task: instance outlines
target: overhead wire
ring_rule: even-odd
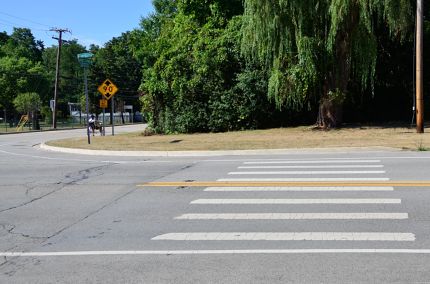
[[[52,26],[47,25],[39,22],[28,19],[3,12],[0,11],[0,14],[13,18],[28,22],[34,24],[45,27],[46,27],[50,29],[44,29],[28,26],[30,25],[25,25],[14,22],[12,22],[3,18],[2,20],[0,17],[0,23],[1,23],[8,26],[13,27],[27,28],[31,30],[38,31],[42,31],[46,33],[47,35],[51,37],[52,36],[48,34],[48,32],[52,32]],[[73,35],[72,31],[69,30],[70,36],[76,36],[77,35]],[[71,40],[76,39],[72,37]]]
[[[21,20],[31,23],[38,25],[47,27],[49,28],[50,26],[31,20],[16,16],[13,15],[8,13],[2,12],[0,10],[0,14],[6,15],[6,16]]]
[[[13,14],[2,12],[0,10],[0,14],[13,18],[37,25],[49,28],[50,29],[44,29],[32,27],[28,25],[24,25],[9,21],[8,20],[0,19],[0,21],[4,21],[4,22],[10,23],[5,25],[15,27],[28,28],[35,31],[42,31],[46,33],[49,37],[52,37],[52,35],[48,34],[48,32],[52,32],[52,26],[32,20],[25,18],[13,15]],[[69,30],[70,35],[72,35],[72,31]]]
[[[48,31],[50,30],[36,28],[23,25],[13,22],[3,19],[0,18],[0,23],[1,23],[8,26],[18,28],[27,28],[31,30],[38,31]]]

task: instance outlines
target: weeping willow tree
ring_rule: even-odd
[[[315,102],[319,102],[319,112],[316,125],[324,128],[337,127],[342,120],[342,104],[348,94],[348,86],[351,80],[358,82],[362,89],[373,89],[377,56],[377,36],[374,29],[378,25],[387,25],[393,38],[403,40],[407,32],[414,23],[411,0],[244,0],[245,8],[242,31],[243,35],[242,51],[249,61],[257,61],[266,67],[269,79],[268,96],[275,101],[278,108],[285,107],[298,110]]]

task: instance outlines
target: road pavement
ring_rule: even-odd
[[[267,155],[227,155],[216,157],[158,157],[98,156],[53,152],[40,149],[39,145],[48,140],[85,135],[84,130],[0,135],[0,283],[394,283],[428,282],[430,278],[430,153],[387,150],[294,151]],[[140,126],[116,127],[117,133],[138,130]]]

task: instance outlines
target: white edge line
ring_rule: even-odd
[[[134,164],[155,163],[169,163],[174,161],[158,161],[154,160],[138,161],[125,161],[103,160],[93,160],[83,159],[65,158],[45,157],[47,156],[30,155],[24,154],[5,151],[0,149],[0,153],[15,156],[39,159],[58,161],[73,162],[78,162],[99,163],[120,164]]]
[[[134,250],[126,251],[81,251],[59,252],[0,252],[0,257],[50,257],[73,256],[102,256],[125,255],[194,255],[217,254],[430,254],[430,249],[255,249],[253,250],[144,250],[132,251]]]

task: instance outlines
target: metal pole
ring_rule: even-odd
[[[84,84],[85,88],[86,106],[86,111],[87,121],[86,126],[87,130],[88,144],[90,144],[90,139],[89,122],[89,100],[88,95],[87,78],[87,69],[88,68],[84,67]]]
[[[424,110],[423,87],[423,5],[422,0],[417,0],[417,15],[416,48],[416,119],[417,123],[416,128],[417,133],[424,133]]]
[[[112,115],[112,136],[114,136],[114,123],[115,125],[114,118],[115,120],[114,113],[114,99],[113,96],[111,101]]]
[[[105,136],[105,108],[103,108],[103,120],[102,124],[103,122],[102,131],[102,136]]]

